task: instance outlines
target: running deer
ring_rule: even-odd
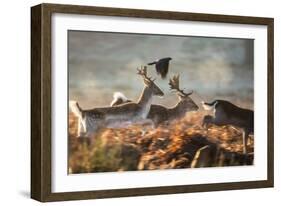
[[[161,105],[157,105],[155,104],[151,105],[151,107],[148,115],[147,118],[153,121],[153,122],[156,127],[160,124],[167,121],[170,121],[184,117],[187,112],[194,111],[198,110],[199,108],[190,97],[190,95],[194,92],[186,93],[183,90],[179,89],[179,75],[175,75],[174,77],[169,80],[170,89],[177,92],[177,97],[178,95],[179,100],[177,104],[171,108],[167,108]],[[126,102],[131,102],[133,101],[127,99],[122,93],[119,92],[114,94],[114,99],[111,104],[113,106],[120,105]]]
[[[114,107],[110,107],[96,108],[89,110],[84,110],[80,107],[78,103],[73,101],[70,102],[70,107],[72,111],[78,118],[79,123],[78,130],[78,137],[90,137],[90,135],[96,133],[99,129],[104,128],[115,128],[126,127],[132,124],[141,123],[152,123],[146,119],[150,109],[153,96],[163,96],[164,94],[158,86],[154,82],[151,78],[147,76],[147,71],[146,67],[141,67],[141,69],[136,69],[138,70],[137,74],[141,75],[143,80],[144,86],[143,90],[141,94],[137,103],[131,102]]]
[[[220,126],[227,125],[231,125],[242,129],[243,135],[242,134],[243,140],[243,153],[247,155],[247,146],[249,135],[254,132],[254,113],[252,110],[246,109],[241,108],[227,101],[221,100],[216,100],[211,103],[208,103],[202,102],[202,105],[205,110],[214,110],[214,116],[208,115],[204,116],[203,123],[204,128],[206,125],[210,124],[214,124]]]

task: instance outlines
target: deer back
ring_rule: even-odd
[[[215,109],[214,115],[217,122],[219,122],[236,126],[247,129],[251,132],[253,132],[254,128],[254,112],[251,110],[242,108],[235,105],[228,101],[222,100],[216,100]]]

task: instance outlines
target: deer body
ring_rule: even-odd
[[[152,120],[156,126],[162,123],[167,121],[169,122],[174,120],[183,118],[186,114],[187,112],[194,111],[198,110],[198,107],[192,100],[188,103],[180,100],[174,107],[168,108],[165,107],[161,105],[151,105],[150,111],[147,118]]]
[[[227,101],[221,100],[216,100],[211,103],[202,103],[204,109],[209,110],[214,109],[214,116],[208,115],[205,116],[203,120],[203,126],[210,124],[214,124],[219,126],[228,125],[232,125],[241,128],[243,133],[243,152],[247,154],[247,145],[249,134],[254,133],[254,113],[252,110],[241,108]]]
[[[199,110],[198,109],[198,107],[189,96],[193,93],[186,94],[181,90],[179,90],[179,76],[177,76],[172,79],[170,79],[170,83],[171,89],[175,89],[178,93],[179,101],[176,105],[170,108],[165,107],[161,105],[157,105],[155,104],[151,105],[147,118],[147,119],[151,120],[154,124],[154,126],[157,126],[162,123],[168,121],[172,121],[176,119],[179,119],[185,116],[186,112]],[[119,92],[120,96],[119,98],[118,95],[114,95],[114,99],[112,103],[110,104],[113,106],[122,105],[124,101],[125,102],[131,102],[133,101],[127,99],[121,92],[120,94]]]
[[[84,136],[88,137],[102,128],[111,128],[126,127],[132,124],[144,122],[148,122],[146,118],[149,112],[153,96],[164,96],[163,92],[157,87],[151,79],[146,76],[146,69],[142,69],[144,70],[139,70],[139,74],[143,76],[144,83],[145,85],[139,99],[137,103],[131,102],[127,103],[114,107],[108,107],[96,108],[89,110],[83,110],[77,102],[71,102],[70,107],[71,109],[78,118],[79,123],[78,128],[78,136]]]

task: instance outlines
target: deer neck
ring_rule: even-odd
[[[138,101],[138,105],[142,107],[143,109],[148,110],[147,113],[149,112],[152,101],[152,91],[149,87],[145,86],[140,97]]]
[[[183,116],[185,115],[186,108],[184,106],[180,100],[176,105],[168,110],[169,114],[169,115],[171,118]]]

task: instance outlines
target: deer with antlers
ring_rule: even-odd
[[[184,117],[187,112],[193,111],[197,111],[199,108],[190,97],[190,96],[193,92],[186,93],[182,90],[179,87],[179,75],[174,75],[169,81],[170,89],[176,92],[179,99],[178,103],[174,106],[170,108],[167,108],[161,105],[157,105],[155,104],[151,105],[149,113],[147,117],[149,119],[153,121],[154,125],[154,126],[158,126],[160,124],[164,122],[167,122]],[[127,99],[122,93],[119,92],[114,94],[114,99],[111,104],[112,106],[116,106],[121,105],[125,102],[131,102],[133,101]]]
[[[136,69],[138,70],[137,74],[138,74],[143,78],[144,87],[139,99],[136,103],[131,102],[113,107],[96,108],[88,110],[84,110],[80,107],[78,103],[73,101],[70,102],[70,107],[72,111],[78,118],[78,137],[89,137],[100,129],[103,128],[115,128],[126,127],[132,124],[144,123],[148,122],[147,117],[150,110],[153,95],[154,96],[163,96],[164,94],[158,86],[154,82],[151,78],[147,76],[147,67],[141,67],[141,69]]]

